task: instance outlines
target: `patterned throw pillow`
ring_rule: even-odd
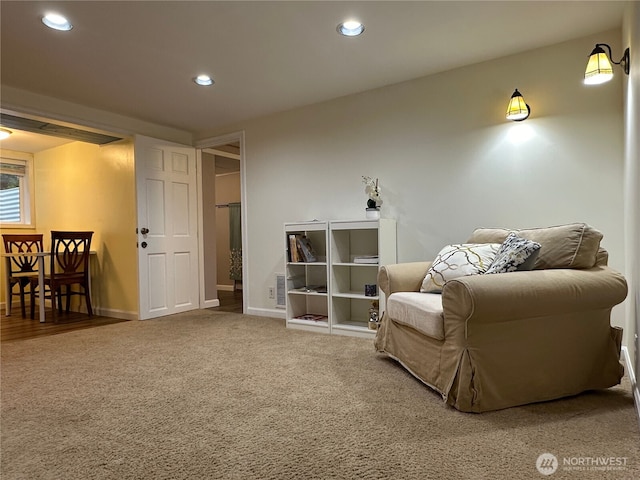
[[[420,291],[424,293],[441,292],[444,285],[447,281],[464,276],[479,274],[484,273],[493,261],[501,245],[498,243],[490,243],[488,244],[458,244],[448,245],[441,250],[435,259],[431,267],[428,271],[422,283]]]
[[[494,260],[485,273],[488,274],[512,272],[518,270],[529,270],[533,268],[541,246],[539,243],[525,239],[512,232],[507,237],[501,246]]]

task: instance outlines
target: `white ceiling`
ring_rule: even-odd
[[[624,2],[606,1],[366,1],[362,2],[336,1],[118,1],[114,2],[92,1],[0,1],[1,84],[196,133],[244,120],[282,111],[568,40],[621,26]],[[69,33],[49,30],[39,20],[49,10],[64,14],[75,26]],[[348,38],[337,35],[336,24],[352,17],[364,22],[366,29],[362,37]],[[198,87],[191,79],[199,73],[209,73],[217,82],[212,87]]]

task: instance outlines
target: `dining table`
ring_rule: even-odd
[[[6,259],[5,272],[5,312],[8,317],[11,313],[11,309],[9,300],[11,295],[11,286],[9,280],[9,276],[18,277],[33,277],[35,272],[17,272],[11,273],[11,258],[15,257],[26,256],[36,257],[38,265],[38,285],[43,287],[45,274],[45,258],[49,258],[52,252],[46,251],[41,252],[9,253],[4,252],[2,255]],[[39,288],[39,319],[40,323],[45,323],[45,288]],[[89,270],[89,296],[91,296],[91,275]],[[96,251],[91,250],[90,255],[96,255]],[[89,268],[90,270],[90,261]]]

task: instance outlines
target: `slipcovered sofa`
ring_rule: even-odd
[[[575,395],[588,390],[606,388],[619,384],[624,371],[619,359],[623,329],[610,326],[610,314],[613,306],[622,302],[627,295],[627,285],[623,276],[607,266],[608,254],[599,244],[603,234],[588,225],[578,223],[545,228],[521,230],[481,228],[474,231],[467,244],[502,244],[511,232],[540,246],[531,270],[491,274],[480,273],[461,276],[445,282],[440,293],[422,293],[426,275],[432,270],[433,262],[404,263],[381,266],[378,277],[379,288],[386,294],[386,306],[375,339],[376,349],[396,360],[417,378],[441,394],[446,403],[463,412],[483,412]]]

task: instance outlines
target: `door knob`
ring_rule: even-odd
[[[144,227],[141,230],[141,234],[143,235],[147,235],[149,233],[149,229]]]
[[[142,241],[144,242],[141,243],[141,247],[144,248],[146,248],[148,246],[147,242]]]

